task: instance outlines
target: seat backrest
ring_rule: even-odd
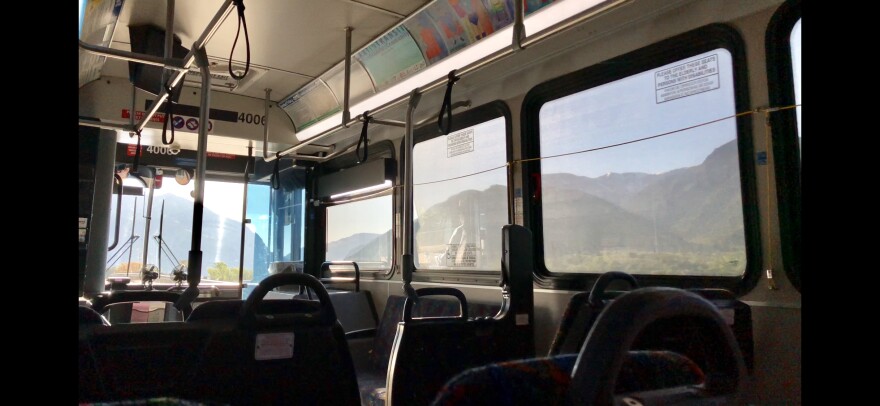
[[[385,307],[374,337],[370,357],[374,367],[380,370],[385,370],[388,366],[390,356],[398,325],[403,319],[403,308],[406,300],[405,296],[393,295],[388,297]],[[454,301],[428,298],[420,298],[420,303],[413,307],[413,317],[450,317],[459,315],[458,303]],[[468,303],[468,316],[484,318],[496,315],[500,309],[500,305],[492,304]]]
[[[534,357],[532,250],[531,232],[522,226],[506,225],[502,227],[502,276],[501,280],[502,292],[501,308],[493,317],[469,318],[465,315],[435,319],[415,319],[415,314],[409,314],[411,299],[406,299],[403,313],[404,319],[397,327],[387,375],[387,401],[391,404],[428,404],[448,380],[466,369],[495,362]],[[456,288],[419,288],[414,291],[420,302],[425,300],[420,296],[435,295],[455,296],[460,301],[462,310],[470,307],[463,293]]]
[[[714,402],[735,404],[743,400],[746,381],[746,369],[742,354],[730,328],[714,304],[694,293],[672,288],[651,287],[633,290],[615,299],[600,314],[580,352],[572,374],[572,380],[567,397],[567,404],[590,404],[605,405],[623,401],[621,396],[635,396],[643,399],[644,403],[663,404],[674,399],[683,403],[705,401],[710,397]],[[686,346],[681,354],[694,361],[707,377],[701,388],[697,389],[687,385],[662,391],[646,391],[635,394],[616,394],[615,390],[630,350],[652,350],[665,349],[667,338],[685,337],[678,342],[693,342],[699,344]]]
[[[101,314],[89,307],[80,305],[79,308],[79,325],[111,325]]]
[[[370,291],[329,291],[332,303],[341,324],[345,332],[376,328],[378,324],[377,317]]]
[[[201,327],[178,322],[167,323],[124,324],[111,326],[99,326],[80,336],[80,351],[81,367],[85,362],[88,373],[80,374],[80,401],[111,401],[164,396],[181,396],[184,384],[198,378],[195,373],[210,335],[210,331]],[[198,397],[186,397],[197,401]]]
[[[194,394],[211,393],[211,401],[235,404],[292,404],[296,405],[327,404],[358,405],[359,401],[357,382],[351,357],[342,327],[337,319],[327,291],[316,278],[308,274],[285,273],[272,275],[263,280],[240,307],[237,323],[212,323],[210,318],[197,318],[186,323],[193,325],[214,325],[216,331],[201,365],[201,378],[189,385]],[[263,300],[266,294],[276,286],[305,284],[317,294],[318,301],[297,299]],[[205,311],[209,314],[220,308],[234,305],[224,304]]]
[[[589,305],[589,292],[579,292],[570,298],[548,352],[548,356],[577,353],[581,348],[588,335],[590,328],[598,316],[601,310]],[[735,295],[729,291],[722,289],[688,289],[688,291],[695,293],[710,301],[719,311],[732,329],[748,370],[752,372],[754,363],[754,348],[752,326],[751,309],[747,304],[737,299]],[[676,346],[675,351],[683,352],[686,344],[682,343]]]

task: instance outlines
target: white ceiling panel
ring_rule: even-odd
[[[400,17],[393,14],[408,15],[430,1],[420,0],[245,0],[245,16],[249,35],[252,67],[266,71],[245,89],[236,89],[233,93],[263,98],[265,88],[272,88],[271,100],[277,101],[309,82],[313,78],[325,72],[344,58],[345,46],[345,27],[352,27],[352,52],[356,51],[401,21]],[[189,49],[223,4],[223,0],[176,0],[174,31],[184,46]],[[128,25],[151,24],[164,28],[166,16],[165,1],[147,0],[127,0],[123,8],[113,39],[112,47],[130,51]],[[227,63],[238,26],[237,14],[234,10],[218,29],[206,48],[210,61],[222,64]],[[106,76],[128,77],[127,62],[109,59],[101,73]],[[243,31],[239,37],[233,56],[234,63],[244,64],[247,53]]]

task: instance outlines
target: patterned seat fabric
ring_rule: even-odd
[[[689,358],[676,352],[666,351],[630,351],[628,357],[624,362],[618,375],[615,388],[617,393],[626,393],[659,389],[687,385],[697,385],[703,383],[705,379],[702,369]]]
[[[586,304],[589,297],[589,292],[579,292],[571,297],[561,319],[559,327],[550,346],[549,355],[552,356],[563,353],[563,347],[572,347],[568,340],[576,339],[582,342],[582,338],[569,337],[569,334],[575,322],[576,317],[583,311],[583,308]],[[588,331],[579,334],[585,338]],[[564,352],[576,353],[577,350]]]
[[[555,356],[497,363],[471,369],[458,375],[447,383],[434,400],[433,405],[440,406],[454,405],[458,406],[471,405],[532,405],[536,404],[549,405],[560,405],[564,403],[566,391],[568,387],[577,354]]]
[[[557,356],[496,363],[468,370],[451,379],[438,394],[432,404],[436,406],[495,405],[561,405],[565,403],[565,398],[577,354],[566,354]],[[666,351],[630,351],[617,378],[616,393],[625,393],[685,385],[697,385],[704,381],[703,371],[690,359],[677,353]]]
[[[161,406],[172,405],[189,406],[224,405],[221,403],[206,403],[168,397],[157,397],[159,398],[140,399],[90,403],[80,403],[79,406]]]

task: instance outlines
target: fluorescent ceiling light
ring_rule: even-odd
[[[330,196],[330,200],[335,200],[344,197],[354,196],[358,195],[367,194],[371,192],[375,192],[390,188],[392,184],[391,180],[385,180],[385,182],[381,184],[367,187],[343,193]]]

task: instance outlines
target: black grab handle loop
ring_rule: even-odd
[[[246,76],[249,71],[251,58],[250,51],[249,37],[244,12],[245,8],[242,0],[232,0],[237,9],[238,17],[238,27],[234,41],[230,52],[228,68],[231,76],[237,80],[241,80]],[[238,38],[243,24],[244,28],[246,45],[246,61],[244,73],[240,76],[235,74],[232,68],[232,56],[237,43]]]
[[[369,109],[362,114],[363,120],[363,124],[361,133],[356,149],[356,154],[359,164],[365,162],[368,156],[368,142],[367,135],[369,123],[372,118],[369,114]],[[362,143],[363,145],[363,156],[360,152]]]
[[[438,118],[438,125],[441,135],[448,135],[452,127],[452,105],[451,98],[452,88],[455,82],[457,82],[460,78],[455,75],[456,70],[454,69],[448,73],[448,80],[445,94]],[[443,126],[443,118],[444,112],[446,115],[446,127]]]
[[[279,190],[280,186],[279,166],[281,157],[279,153],[276,153],[276,158],[274,167],[272,175],[270,180],[271,186],[274,190]]]
[[[165,118],[163,122],[162,141],[164,145],[170,145],[174,143],[175,136],[175,132],[173,123],[171,123],[171,136],[170,140],[166,139],[169,122],[173,122],[173,104],[171,98],[173,87],[165,85],[164,87],[168,95],[168,96],[165,102]]]
[[[138,171],[140,155],[141,155],[141,130],[136,130],[137,138],[137,142],[135,154],[133,159],[131,172],[136,172]]]

